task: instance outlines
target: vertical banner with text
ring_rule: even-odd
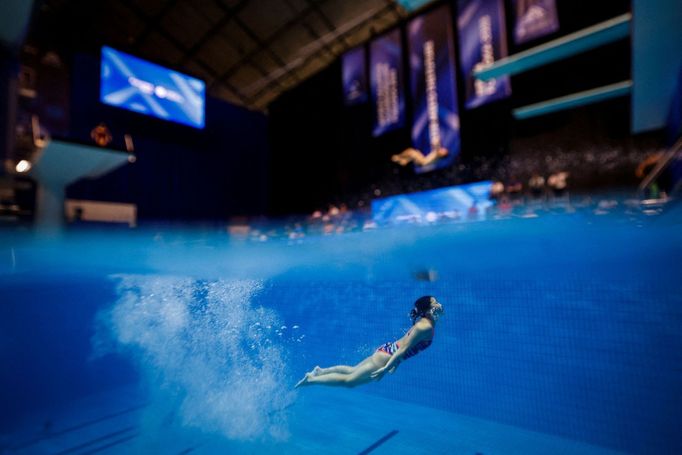
[[[414,102],[414,116],[412,130],[412,143],[422,156],[422,160],[414,160],[415,172],[422,173],[451,165],[460,151],[460,125],[457,100],[452,17],[449,5],[445,4],[410,21],[408,25],[409,58],[411,81],[411,92]]]
[[[559,30],[559,22],[556,4],[556,0],[513,0],[515,15],[514,38],[516,44],[520,44],[555,32]]]
[[[508,56],[504,9],[503,0],[462,0],[459,2],[458,25],[460,52],[460,66],[465,83],[465,105],[467,109],[475,108],[492,101],[508,97],[511,92],[510,80],[508,76],[484,81],[474,77],[473,72],[490,66],[498,59]]]
[[[400,29],[396,29],[374,40],[370,45],[370,81],[372,98],[375,114],[373,136],[379,136],[387,132],[403,126],[405,114],[405,103],[403,89],[402,73],[403,69],[402,62],[402,51]]]
[[[354,105],[363,103],[367,101],[367,81],[365,57],[365,48],[361,46],[345,53],[342,58],[342,79],[344,98],[345,105]]]

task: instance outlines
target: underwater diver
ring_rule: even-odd
[[[401,362],[417,354],[431,345],[435,332],[435,323],[444,312],[442,305],[433,296],[423,296],[416,300],[410,315],[413,325],[402,338],[394,342],[388,342],[378,348],[373,354],[354,366],[340,365],[324,368],[317,366],[296,384],[295,388],[316,384],[330,386],[353,387],[367,383],[373,380],[380,380],[386,372],[393,374]]]

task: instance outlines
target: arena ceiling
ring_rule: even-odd
[[[256,110],[263,110],[282,92],[293,87],[330,64],[347,50],[390,28],[408,15],[407,11],[394,0],[100,0],[42,0],[37,3],[31,34],[43,37],[43,43],[61,42],[76,49],[87,43],[94,47],[105,44],[164,65],[172,67],[205,80],[209,95]]]

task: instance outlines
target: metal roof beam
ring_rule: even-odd
[[[269,46],[265,46],[260,38],[254,33],[252,29],[245,24],[236,14],[233,18],[235,23],[256,43],[258,47],[265,49],[279,66],[287,65],[286,64],[279,55],[274,52]],[[254,62],[251,58],[247,63],[264,76],[269,74],[262,67]],[[230,10],[219,0],[214,0],[214,3],[225,12]]]
[[[344,38],[350,36],[369,23],[376,20],[394,10],[391,5],[387,5],[371,16],[355,25],[337,36],[334,42],[340,41]],[[269,91],[273,84],[286,77],[290,73],[286,72],[275,77],[270,81],[260,90],[251,96],[251,99],[254,100],[255,105],[257,101],[265,92]],[[318,52],[311,52],[310,54],[295,66],[295,68],[304,67],[311,61],[318,56]],[[347,50],[351,46],[345,43],[343,51]],[[383,32],[382,29],[379,33]]]
[[[402,7],[394,0],[385,0],[385,4],[386,3],[391,6],[395,14],[397,19],[402,19],[406,17],[407,15]]]
[[[193,59],[202,46],[203,46],[211,39],[219,33],[221,29],[227,25],[249,2],[249,0],[243,0],[232,8],[228,8],[220,3],[221,6],[227,8],[227,10],[223,16],[195,43],[186,51],[178,63],[180,65],[186,64],[189,60]]]
[[[267,46],[269,46],[285,32],[295,25],[303,20],[314,11],[314,7],[310,6],[300,12],[299,15],[288,21],[281,27],[276,30],[264,40],[253,50],[246,54],[244,57],[229,68],[214,81],[213,85],[220,83],[232,76],[241,66],[250,61]],[[321,4],[329,0],[319,0],[317,4]]]
[[[186,52],[187,50],[184,45],[173,36],[167,32],[162,27],[155,31],[158,33],[181,51]],[[133,3],[129,0],[120,0],[122,4],[140,17],[143,21],[148,22],[154,19],[148,16]],[[222,82],[222,84],[238,97],[245,105],[251,105],[253,100],[243,94],[235,87],[228,82]],[[204,69],[214,80],[219,76],[215,70],[200,60],[193,60]]]
[[[174,7],[178,0],[168,0],[164,5],[160,11],[155,15],[153,17],[149,17],[145,15],[141,15],[137,13],[138,17],[142,18],[145,23],[146,27],[135,40],[133,44],[136,48],[144,42],[152,32],[158,28],[163,17]]]
[[[322,20],[330,31],[334,31],[336,28],[336,26],[322,10],[317,3],[312,0],[305,0],[306,4],[312,6],[316,13]],[[347,46],[348,44],[344,39],[344,45]]]
[[[316,32],[314,28],[307,22],[303,20],[302,25],[315,40],[320,40],[321,38],[320,34]],[[336,58],[338,56],[329,45],[325,42],[324,48],[332,57]],[[292,5],[290,0],[284,0],[290,10],[296,14],[298,14],[298,12],[294,6]],[[326,18],[327,20],[325,24],[330,30],[334,30],[334,25],[325,17],[327,16],[322,15],[324,22]],[[305,0],[307,4],[312,6],[309,0]]]

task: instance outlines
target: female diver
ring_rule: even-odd
[[[327,368],[321,368],[317,366],[296,384],[295,388],[316,384],[330,386],[336,386],[353,387],[367,383],[373,380],[380,380],[386,372],[393,373],[402,361],[415,355],[430,346],[434,337],[436,320],[444,313],[442,305],[432,296],[425,296],[417,299],[410,314],[413,325],[402,338],[394,342],[388,342],[381,346],[371,355],[355,366],[338,365]]]

